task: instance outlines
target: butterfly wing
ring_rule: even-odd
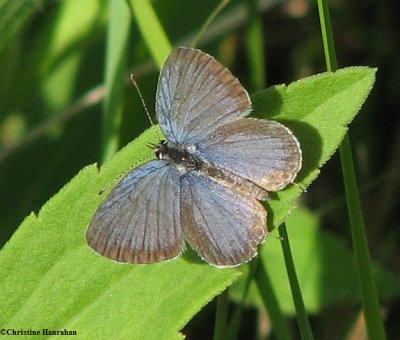
[[[184,244],[181,231],[179,198],[180,192],[180,184],[179,173],[166,162],[159,160],[154,160],[143,165],[127,174],[112,191],[96,212],[89,226],[86,237],[89,245],[100,254],[111,259],[122,262],[139,263],[152,263],[174,258],[180,254]]]
[[[189,172],[186,176],[182,177],[181,188],[181,221],[183,233],[186,241],[208,262],[216,266],[235,266],[250,260],[256,255],[258,245],[264,241],[267,233],[266,220],[266,212],[262,205],[254,198],[238,194],[226,187],[222,186],[206,177],[198,176]]]
[[[294,180],[301,166],[302,160],[301,150],[298,142],[290,130],[278,122],[248,118],[240,118],[221,126],[198,145],[198,149],[201,155],[207,158],[215,167],[225,169],[243,178],[247,179],[268,191],[278,191]]]
[[[171,52],[164,65],[159,78],[156,99],[156,112],[158,121],[168,140],[180,144],[185,142],[193,144],[205,139],[214,130],[241,115],[247,115],[252,108],[248,94],[231,72],[209,55],[199,50],[184,48],[177,48]]]

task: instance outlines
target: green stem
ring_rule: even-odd
[[[249,81],[250,87],[250,92],[260,91],[266,87],[265,47],[262,23],[258,9],[258,2],[254,0],[247,0],[248,17],[247,40],[246,38],[247,45],[246,52],[247,52],[250,77]]]
[[[245,284],[240,302],[236,308],[233,316],[228,328],[227,337],[230,340],[236,340],[238,337],[241,322],[243,313],[243,307],[249,291],[250,285],[253,279],[254,279],[255,273],[257,269],[258,263],[258,258],[254,258],[249,264],[249,271],[247,275]]]
[[[285,224],[278,227],[279,234],[282,239],[281,243],[284,256],[285,264],[288,276],[292,294],[297,316],[297,318],[301,336],[302,339],[314,339],[313,335],[306,311],[301,292],[295,269],[290,247],[289,240]]]
[[[364,223],[358,191],[357,183],[353,163],[350,141],[348,134],[346,134],[340,148],[340,153],[344,183],[345,184],[346,198],[352,236],[352,240],[356,259],[358,279],[360,288],[364,315],[367,328],[368,335],[370,339],[386,339],[385,329],[384,328],[378,296],[373,275],[370,256]]]
[[[229,298],[228,290],[226,290],[220,294],[217,298],[217,304],[215,324],[214,331],[214,340],[224,340],[225,338],[227,327],[227,318]]]
[[[361,292],[362,303],[368,335],[370,339],[386,339],[376,287],[372,272],[371,262],[361,207],[358,190],[357,182],[354,168],[350,140],[348,134],[346,134],[340,148],[340,153],[345,190],[353,244],[356,260],[358,279]],[[333,37],[327,0],[318,0],[318,5],[326,62],[328,71],[336,71],[337,65]]]
[[[194,48],[196,47],[209,26],[214,20],[215,18],[230,1],[231,0],[222,0],[210,15],[202,26],[195,38],[191,46]]]

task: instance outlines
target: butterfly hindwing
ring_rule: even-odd
[[[217,168],[222,168],[231,172],[254,183],[267,191],[278,191],[293,181],[301,167],[302,158],[299,143],[290,130],[281,124],[275,121],[245,118],[239,118],[222,126],[215,131],[204,141],[198,145],[199,151],[202,155],[206,155],[207,159]]]
[[[242,196],[208,178],[191,174],[187,174],[182,180],[181,187],[181,211],[182,227],[185,238],[191,246],[197,251],[200,256],[210,263],[217,266],[234,266],[250,260],[257,254],[257,246],[264,241],[267,234],[266,212],[262,205],[254,198]]]
[[[179,173],[166,162],[159,160],[153,160],[131,171],[121,180],[97,210],[88,229],[87,236],[88,244],[100,254],[117,261],[135,263],[149,263],[161,261],[173,258],[180,254],[184,245],[181,231],[179,198],[180,194],[180,186]]]

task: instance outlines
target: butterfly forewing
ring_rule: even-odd
[[[249,114],[251,105],[246,91],[232,73],[213,58],[200,50],[183,48],[176,48],[168,57],[160,74],[156,98],[156,114],[161,127],[168,140],[177,143],[196,143],[205,139],[211,132],[240,115]]]
[[[89,245],[100,254],[117,261],[135,263],[152,263],[174,258],[182,252],[183,242],[181,230],[179,198],[180,194],[180,183],[179,174],[176,169],[170,166],[167,162],[156,160],[145,164],[127,174],[117,185],[96,212],[92,220],[87,233],[87,240]]]

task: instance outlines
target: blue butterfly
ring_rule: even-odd
[[[87,244],[102,255],[116,261],[145,264],[177,258],[182,252],[186,241],[206,261],[218,267],[235,266],[248,261],[257,255],[257,249],[267,236],[267,213],[260,201],[267,200],[268,192],[278,191],[293,182],[303,162],[299,142],[290,130],[278,122],[245,117],[251,112],[251,102],[247,92],[231,72],[209,55],[197,49],[177,48],[171,52],[164,65],[159,77],[156,99],[156,115],[161,128],[167,139],[155,146],[156,160],[152,160],[129,172],[116,186],[96,211],[87,231]]]

